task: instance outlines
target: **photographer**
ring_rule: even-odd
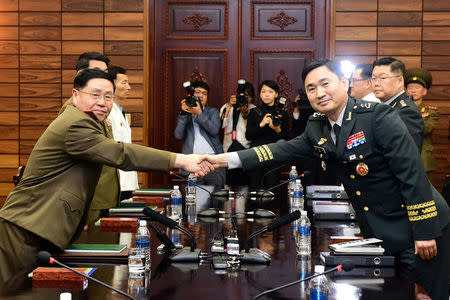
[[[259,94],[263,103],[255,108],[251,109],[248,117],[246,134],[246,138],[251,141],[249,146],[253,147],[275,142],[281,139],[289,140],[289,118],[287,113],[277,102],[279,88],[276,82],[271,80],[264,80],[259,87]],[[275,170],[274,166],[268,166],[255,169],[249,175],[250,185],[252,188],[269,187],[279,183],[280,174],[280,170]]]
[[[177,119],[177,123],[174,134],[176,139],[183,140],[182,153],[187,154],[216,154],[223,153],[222,145],[220,141],[219,134],[221,126],[221,122],[219,112],[216,108],[207,107],[209,87],[205,82],[198,81],[186,86],[185,86],[190,95],[181,101],[181,110]],[[209,185],[213,185],[221,187],[225,184],[225,168],[220,168],[215,171],[198,180],[200,184]]]
[[[222,127],[224,130],[224,134],[223,147],[225,152],[242,150],[250,147],[250,142],[245,138],[247,124],[247,120],[250,110],[256,106],[252,103],[255,97],[255,91],[252,84],[242,79],[239,79],[236,94],[231,96],[229,102],[223,105],[220,111],[220,115],[222,120]],[[247,174],[243,173],[241,169],[227,170],[227,184],[232,185],[248,185],[248,178]]]

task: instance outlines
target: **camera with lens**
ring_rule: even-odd
[[[281,96],[278,101],[277,106],[276,104],[276,109],[271,113],[272,123],[275,126],[280,126],[281,124],[282,112],[284,108],[287,101],[287,100],[285,97]]]
[[[185,99],[185,104],[189,107],[196,107],[198,102],[202,107],[200,99],[198,97],[194,96],[195,90],[190,81],[187,81],[183,83],[183,86],[186,90],[188,94],[188,95]]]
[[[310,104],[306,94],[303,89],[298,89],[299,100],[296,101],[292,103],[293,107],[295,108],[297,107],[301,109],[306,109],[310,108]]]
[[[240,108],[244,106],[248,105],[248,97],[245,93],[246,85],[245,86],[246,81],[243,79],[239,79],[238,82],[238,84],[236,96],[236,102],[234,105],[235,108]]]

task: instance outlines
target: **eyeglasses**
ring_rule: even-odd
[[[196,94],[200,94],[206,96],[208,95],[208,91],[206,91],[194,90],[195,95]]]
[[[81,90],[77,90],[80,92],[89,95],[94,100],[99,100],[103,98],[106,102],[111,102],[113,99],[113,95],[109,94],[105,94],[103,95],[96,93],[91,93],[85,92]]]
[[[376,82],[383,83],[387,81],[387,79],[396,77],[400,77],[403,75],[395,75],[393,76],[389,76],[375,77],[371,77],[371,80],[376,83]]]
[[[367,80],[371,78],[360,79],[356,79],[350,78],[349,81],[349,83],[361,81],[366,81]]]

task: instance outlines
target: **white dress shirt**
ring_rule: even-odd
[[[108,117],[112,124],[112,129],[114,140],[118,142],[131,143],[131,129],[128,122],[124,116],[120,107],[114,102],[110,113]],[[123,171],[119,169],[120,185],[121,191],[130,191],[135,190],[139,188],[138,183],[137,171]]]

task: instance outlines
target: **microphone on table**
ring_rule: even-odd
[[[149,225],[154,231],[156,235],[161,242],[164,246],[164,248],[170,253],[174,253],[172,252],[176,250],[176,247],[173,242],[167,235],[167,234],[157,227],[155,226],[151,223],[149,223]]]
[[[142,212],[146,216],[150,218],[151,220],[156,221],[172,229],[176,229],[184,233],[190,237],[191,241],[191,248],[185,247],[182,249],[177,250],[174,254],[169,257],[173,261],[199,261],[200,249],[196,249],[196,241],[193,235],[189,231],[182,227],[175,221],[159,213],[148,207],[145,207]]]
[[[250,240],[259,235],[266,232],[270,232],[292,222],[292,221],[296,220],[300,218],[300,212],[301,211],[297,210],[276,220],[259,230],[254,232],[248,237],[245,250],[241,251],[241,262],[258,263],[270,263],[270,255],[263,251],[256,248],[249,249]]]
[[[58,265],[67,269],[88,279],[93,281],[122,295],[128,298],[133,299],[134,299],[132,296],[103,282],[99,280],[89,276],[70,267],[60,262],[54,258],[53,258],[49,252],[45,251],[40,251],[37,255],[38,262],[43,265],[46,264],[53,264]]]
[[[284,181],[280,183],[265,190],[260,190],[251,192],[250,195],[253,195],[257,197],[252,197],[249,199],[254,200],[258,200],[258,199],[262,202],[263,197],[264,198],[271,198],[274,194],[270,191],[297,179],[303,178],[310,175],[310,171],[306,170],[306,171],[299,175],[294,178]],[[253,214],[253,217],[258,217],[262,218],[267,217],[274,217],[276,216],[272,211],[263,209],[257,209],[253,212],[247,212],[247,214]]]
[[[268,290],[264,292],[259,294],[252,299],[255,300],[263,296],[268,294],[285,288],[299,283],[304,281],[308,281],[316,277],[327,274],[332,272],[337,271],[339,272],[343,270],[347,272],[352,270],[354,267],[354,263],[350,260],[344,260],[342,264],[318,274],[315,274],[311,276],[301,279],[292,282],[276,288]]]

